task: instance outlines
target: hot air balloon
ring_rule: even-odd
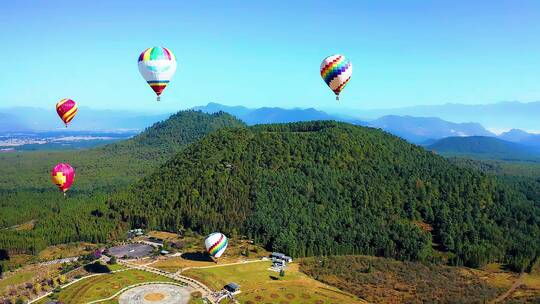
[[[163,47],[153,47],[147,49],[140,54],[138,61],[138,66],[140,73],[157,95],[157,101],[159,101],[161,94],[175,73],[177,65],[176,58],[172,52],[168,49]]]
[[[65,98],[61,100],[56,104],[56,109],[57,113],[62,120],[65,124],[65,125],[67,129],[68,125],[75,116],[78,110],[76,103],[72,99],[66,98]]]
[[[228,240],[226,236],[224,234],[217,232],[215,232],[211,234],[205,239],[205,245],[206,249],[210,256],[217,259],[218,258],[223,254],[226,249],[228,244]]]
[[[339,95],[352,76],[352,64],[346,57],[342,55],[337,54],[325,58],[321,64],[320,70],[321,76],[326,83],[330,88],[336,95],[336,100],[339,100]]]
[[[52,169],[51,174],[53,183],[57,185],[62,192],[66,195],[66,193],[69,189],[74,181],[75,171],[69,164],[65,163],[59,163]]]

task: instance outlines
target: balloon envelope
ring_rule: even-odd
[[[74,181],[75,171],[69,164],[65,163],[59,163],[51,170],[51,175],[53,183],[57,185],[61,191],[65,193],[70,188]]]
[[[56,109],[57,113],[62,120],[65,124],[67,128],[67,126],[75,116],[78,110],[78,108],[76,104],[76,102],[71,99],[67,98],[65,98],[61,100],[56,104]]]
[[[205,239],[205,246],[208,253],[213,257],[218,258],[223,254],[226,249],[228,244],[228,240],[226,236],[224,234],[217,232],[215,232],[211,234]]]
[[[154,91],[158,97],[158,101],[161,94],[172,78],[176,70],[177,65],[176,58],[173,53],[169,49],[162,47],[153,47],[147,49],[140,54],[138,61],[138,65],[139,71],[143,77]]]
[[[339,99],[339,95],[350,79],[352,75],[352,64],[345,56],[338,54],[325,58],[321,64],[320,69],[321,76],[325,82],[336,95],[336,99],[340,100]]]

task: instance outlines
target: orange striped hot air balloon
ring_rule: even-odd
[[[56,104],[56,110],[59,116],[62,120],[67,128],[72,119],[74,118],[76,114],[78,109],[76,104],[74,100],[67,98],[65,98],[61,100]]]

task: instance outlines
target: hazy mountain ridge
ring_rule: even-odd
[[[469,137],[449,137],[441,139],[430,145],[427,148],[438,153],[455,155],[478,156],[476,157],[486,158],[508,160],[540,160],[540,155],[539,151],[529,146],[527,146],[517,143],[503,140],[495,137],[475,136]]]
[[[540,124],[538,120],[540,116],[540,101],[529,102],[506,101],[492,104],[481,104],[471,105],[455,103],[449,103],[441,105],[427,105],[385,109],[379,109],[367,110],[357,109],[337,110],[334,112],[350,115],[354,113],[356,117],[367,119],[373,119],[387,115],[398,115],[402,116],[406,115],[418,117],[438,117],[442,119],[459,123],[468,122],[477,122],[488,128],[499,129],[510,129],[515,128],[540,131]]]
[[[262,108],[254,109],[238,106],[227,106],[216,103],[210,103],[206,106],[201,106],[193,108],[195,110],[200,110],[207,113],[213,113],[222,111],[236,116],[249,125],[272,123],[282,123],[317,120],[332,120],[351,123],[356,125],[369,126],[382,129],[386,131],[415,143],[422,143],[429,140],[434,140],[450,136],[496,136],[478,123],[454,123],[442,120],[436,117],[417,117],[390,115],[382,117],[372,121],[355,120],[347,116],[331,115],[313,108],[303,109]]]
[[[454,123],[433,117],[418,117],[404,116],[388,115],[370,122],[369,125],[374,127],[381,128],[386,131],[415,143],[420,143],[432,139],[438,139],[453,136],[495,136],[495,134],[487,130],[481,125],[477,123]]]
[[[318,120],[331,120],[352,122],[356,122],[356,124],[366,124],[360,120],[354,121],[337,116],[328,114],[325,112],[312,108],[303,109],[299,108],[287,109],[276,107],[249,108],[241,106],[228,106],[213,102],[203,106],[194,107],[193,110],[199,110],[206,113],[213,113],[223,111],[235,116],[249,125],[273,123],[283,123]]]
[[[331,114],[312,108],[303,109],[299,108],[287,109],[275,107],[250,108],[242,106],[229,106],[211,102],[204,106],[198,106],[191,109],[208,113],[225,112],[235,116],[249,125],[273,123],[283,123],[318,120],[332,120],[351,123],[356,125],[369,126],[382,129],[416,144],[429,145],[443,138],[461,136],[481,136],[498,137],[505,140],[536,148],[540,151],[540,135],[531,134],[521,130],[514,129],[499,136],[484,128],[482,124],[475,122],[468,122],[458,123],[447,121],[433,115],[417,117],[409,115],[386,115],[370,121],[365,121],[351,118],[352,112],[343,115]],[[74,130],[93,130],[130,129],[141,130],[167,117],[168,114],[145,115],[140,113],[126,111],[94,110],[83,107],[69,129]],[[11,118],[5,123],[0,123],[0,129],[7,133],[11,124],[16,131],[32,129],[43,129],[64,130],[63,125],[54,112],[33,108],[13,108],[0,110],[0,116],[5,111],[4,115]],[[429,109],[439,109],[434,106],[430,107],[421,106],[404,109],[421,110],[425,112]],[[439,107],[453,107],[455,112],[462,105],[448,104]],[[521,103],[501,103],[507,106]],[[441,116],[445,113],[441,111]],[[400,112],[399,108],[396,112]]]
[[[78,113],[68,128],[72,131],[101,131],[124,130],[142,130],[154,123],[168,118],[171,114],[146,114],[142,112],[138,112],[115,110],[98,110],[86,107],[80,107]],[[10,125],[0,122],[0,130],[7,132],[30,131],[40,131],[61,130],[66,128],[54,110],[29,107],[14,107],[8,108],[0,109],[0,115],[6,115],[12,118]],[[5,124],[7,126],[2,128]]]

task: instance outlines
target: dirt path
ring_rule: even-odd
[[[512,295],[513,293],[521,284],[525,275],[525,273],[521,273],[520,275],[512,285],[506,292],[502,294],[491,302],[492,303],[499,303],[503,301],[508,297]]]

